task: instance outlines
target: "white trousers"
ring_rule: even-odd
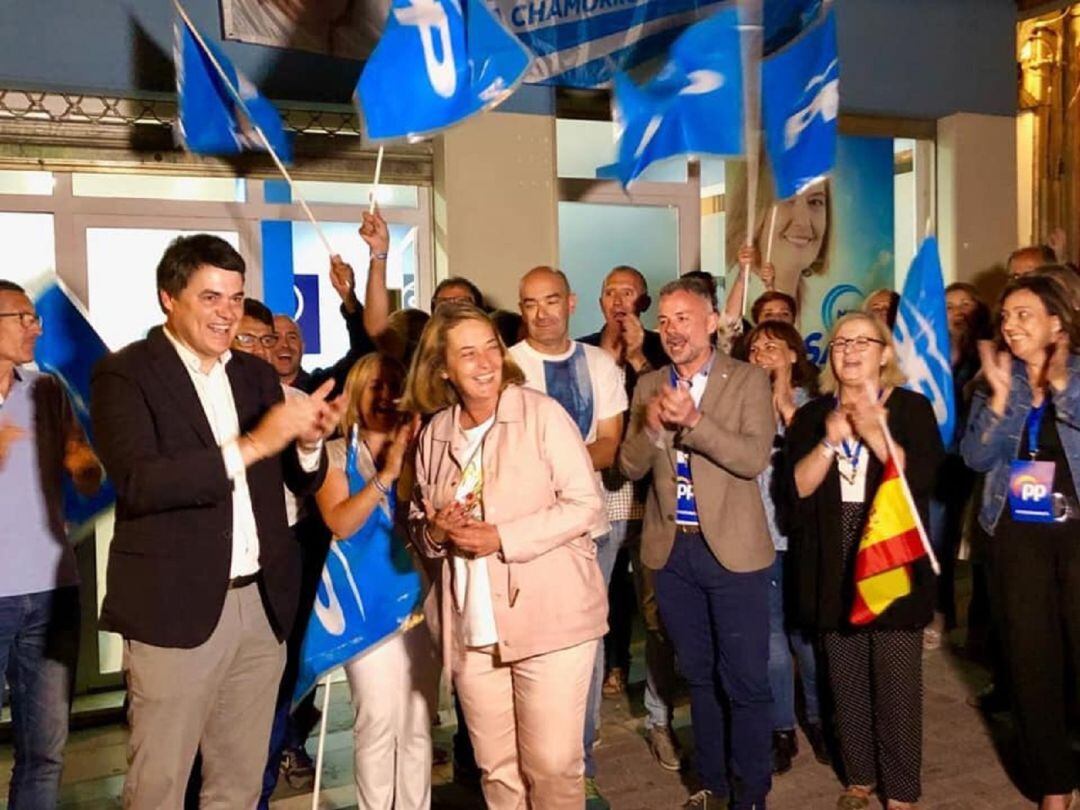
[[[421,624],[404,633],[399,633],[372,650],[348,662],[345,667],[355,711],[354,736],[355,777],[359,810],[429,810],[431,803],[431,775],[432,757],[431,724],[436,708],[441,663],[426,624]]]

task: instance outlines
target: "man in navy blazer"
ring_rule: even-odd
[[[285,658],[284,644],[297,608],[300,554],[286,521],[283,484],[301,495],[315,489],[326,471],[321,436],[337,418],[337,406],[326,402],[329,384],[309,398],[285,399],[273,369],[259,358],[229,350],[242,316],[245,263],[238,253],[222,239],[201,234],[176,239],[165,252],[156,270],[159,302],[167,317],[163,326],[100,362],[93,374],[91,412],[99,453],[117,492],[115,532],[110,551],[101,626],[122,635],[130,705],[131,737],[124,803],[126,808],[179,808],[196,750],[204,753],[202,808],[253,807],[259,796],[277,687]]]

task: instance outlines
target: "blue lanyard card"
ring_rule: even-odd
[[[1048,461],[1028,461],[1016,460],[1011,463],[1008,493],[1010,512],[1014,520],[1024,522],[1051,522],[1055,521],[1053,506],[1053,483],[1056,463]]]

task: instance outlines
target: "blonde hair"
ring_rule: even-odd
[[[394,393],[395,400],[401,393],[401,384],[405,378],[405,370],[402,364],[394,358],[372,352],[363,356],[350,368],[343,387],[346,406],[340,420],[340,425],[343,435],[348,438],[354,426],[365,427],[360,409],[360,401],[363,392],[380,371],[386,371],[396,376],[398,385]]]
[[[868,313],[856,311],[848,313],[837,320],[830,332],[828,342],[831,342],[845,325],[855,322],[871,324],[877,336],[883,343],[883,351],[886,357],[886,361],[880,372],[880,387],[891,388],[903,385],[907,380],[899,366],[891,333],[887,326]],[[829,360],[822,371],[819,387],[822,393],[835,395],[838,391],[839,383],[833,370],[831,350]]]
[[[453,328],[466,321],[479,321],[490,327],[498,343],[503,363],[500,391],[512,384],[524,384],[524,374],[512,360],[492,320],[485,312],[470,304],[444,304],[438,308],[423,331],[416,351],[413,356],[405,387],[405,393],[401,406],[402,410],[428,415],[461,402],[458,393],[444,374],[447,368],[447,335]]]
[[[747,197],[747,171],[745,161],[726,161],[725,166],[725,260],[728,268],[737,266],[737,254],[746,242],[748,212],[746,203]],[[784,202],[775,198],[774,180],[766,160],[760,160],[759,165],[753,232],[754,244],[759,248],[764,262],[765,245],[759,244],[763,237],[767,237],[764,231],[768,224],[770,210],[774,203]],[[818,255],[808,268],[801,268],[803,276],[823,274],[827,269],[828,256],[833,226],[833,214],[831,180],[825,179],[822,186],[827,199],[826,225]]]

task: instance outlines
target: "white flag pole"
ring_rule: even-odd
[[[770,223],[767,240],[767,245],[764,260],[764,264],[771,264],[771,255],[774,241],[778,204],[774,203],[771,210]],[[775,287],[775,279],[773,285]]]
[[[315,766],[315,774],[312,798],[312,810],[318,810],[325,749],[325,741],[329,710],[331,683],[331,677],[329,672],[322,680],[324,692],[320,722],[320,728],[317,747]]]
[[[370,194],[369,214],[374,214],[377,206],[377,198],[381,176],[382,166],[384,154],[384,147],[380,145],[378,151],[374,176],[372,188]]]
[[[248,112],[246,103],[237,90],[179,1],[174,0],[174,5],[177,11],[202,48],[232,96],[234,101],[245,113],[252,128],[289,186],[293,198],[299,204],[313,226],[319,238],[330,255],[336,255],[323,231],[303,196],[298,190],[293,179],[260,126]]]
[[[747,178],[747,229],[745,245],[753,248],[754,239],[760,158],[760,68],[763,52],[763,21],[762,0],[739,0],[741,44],[740,51],[743,77],[744,127],[744,146],[747,156],[746,164]],[[745,316],[748,300],[750,264],[746,261],[742,264],[743,284],[741,313]]]

